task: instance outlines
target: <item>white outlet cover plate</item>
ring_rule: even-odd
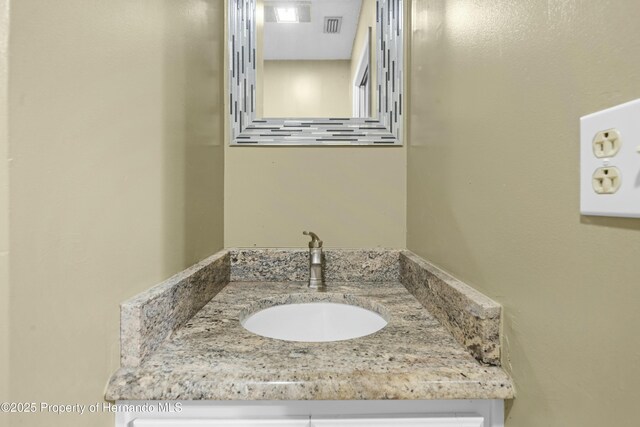
[[[581,190],[580,209],[583,215],[630,217],[640,218],[640,98],[633,101],[581,117],[580,122],[580,151],[581,155],[580,170],[580,186]],[[594,190],[592,184],[593,173],[599,167],[615,166],[620,170],[622,178],[621,188],[614,194],[597,194]],[[597,158],[593,151],[593,139],[597,132],[615,128],[620,132],[622,144],[619,152],[611,158]]]

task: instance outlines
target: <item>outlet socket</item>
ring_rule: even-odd
[[[627,217],[640,218],[640,156],[637,151],[640,140],[640,98],[632,101],[581,117],[580,122],[580,212],[584,215]]]
[[[602,167],[595,170],[593,175],[592,184],[594,191],[598,194],[615,194],[619,189],[622,182],[622,178],[619,169],[615,167]]]
[[[620,132],[616,129],[609,129],[607,130],[597,132],[593,139],[593,151],[596,158],[607,158],[614,157],[620,150],[622,143]]]

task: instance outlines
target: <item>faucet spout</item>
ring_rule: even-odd
[[[304,231],[303,230],[303,234],[306,235],[310,236],[312,239],[310,243],[309,241],[309,247],[312,248],[321,248],[323,243],[319,238],[314,232]]]
[[[323,280],[322,267],[323,256],[322,247],[323,242],[318,237],[315,233],[304,231],[303,234],[311,236],[312,240],[309,244],[309,269],[310,267],[309,276],[309,287],[315,289],[324,289],[325,285]]]

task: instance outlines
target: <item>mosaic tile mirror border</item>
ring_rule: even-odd
[[[403,84],[404,80],[403,59],[403,32],[404,0],[376,0],[377,37],[376,44],[377,76],[385,76],[377,82],[377,118],[256,118],[256,33],[255,28],[256,0],[229,0],[229,40],[228,53],[230,142],[231,146],[282,145],[363,145],[388,146],[402,145],[403,125]]]

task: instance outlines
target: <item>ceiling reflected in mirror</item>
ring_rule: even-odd
[[[264,14],[265,20],[264,27],[263,56],[264,60],[351,60],[363,0],[312,0],[301,2],[279,3],[264,2]],[[294,23],[283,23],[277,19],[279,11],[284,10],[290,11],[288,16],[296,16],[300,19]],[[363,25],[372,26],[376,25],[374,20]]]
[[[257,71],[261,89],[258,95],[259,111],[265,117],[277,118],[300,117],[370,117],[373,110],[371,103],[375,96],[375,73],[372,68],[374,50],[370,49],[371,38],[375,32],[376,21],[375,10],[376,0],[307,0],[303,1],[272,1],[258,2],[258,9],[263,8],[264,22],[262,36],[258,38],[259,57],[261,61]]]

